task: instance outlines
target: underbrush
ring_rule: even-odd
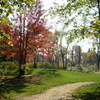
[[[0,79],[3,78],[1,79],[6,79],[8,77],[9,78],[11,76],[17,76],[19,74],[18,69],[18,63],[16,62],[11,62],[7,61],[9,62],[1,62],[0,65]]]
[[[87,73],[92,72],[96,72],[100,71],[100,70],[99,68],[98,70],[96,65],[83,65],[85,66],[81,65],[79,66],[77,65],[75,66],[68,66],[68,70],[72,71],[83,72]]]

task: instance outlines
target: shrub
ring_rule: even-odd
[[[26,63],[25,66],[25,72],[26,74],[30,74],[32,70],[34,67],[34,63]]]
[[[0,75],[3,77],[7,75],[15,75],[15,74],[18,70],[18,63],[16,62],[1,62],[0,65]]]
[[[48,62],[38,62],[37,65],[38,68],[52,68],[52,64]],[[31,72],[34,67],[34,63],[27,63],[25,66],[25,72],[26,74],[30,74]]]
[[[0,68],[11,70],[12,69],[18,68],[18,63],[16,62],[1,62],[0,64]]]
[[[37,65],[39,68],[52,68],[52,64],[48,62],[38,62]]]

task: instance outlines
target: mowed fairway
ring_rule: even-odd
[[[11,99],[11,98],[15,98],[25,96],[33,95],[38,93],[42,93],[43,91],[48,89],[52,87],[58,86],[70,83],[81,82],[87,82],[91,81],[95,82],[96,81],[100,81],[100,74],[92,73],[86,73],[76,72],[63,70],[59,70],[45,69],[35,69],[31,70],[31,75],[34,75],[30,78],[31,77],[26,78],[22,81],[17,79],[11,82],[1,85],[0,86],[0,91],[1,93],[5,93],[7,96],[8,97]]]

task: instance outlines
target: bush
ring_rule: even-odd
[[[39,68],[52,68],[52,64],[48,62],[38,62],[37,65]]]
[[[52,68],[52,64],[48,62],[38,62],[37,65],[38,68]],[[25,72],[26,74],[30,74],[31,73],[33,68],[34,68],[34,63],[27,63],[25,66]]]
[[[12,69],[18,68],[18,63],[16,62],[1,62],[0,64],[0,68],[11,70]]]
[[[16,62],[1,62],[0,65],[0,75],[2,76],[11,75],[15,75],[15,74],[18,70],[18,63]]]
[[[37,65],[39,68],[43,68],[43,63],[42,62],[38,62]]]
[[[32,70],[34,67],[34,63],[26,63],[25,66],[25,72],[26,74],[30,74]]]
[[[96,65],[92,65],[84,66],[80,65],[82,66],[74,66],[68,67],[68,70],[71,70],[81,72],[86,72],[87,73],[96,71],[97,67],[96,69]]]
[[[72,66],[71,69],[72,71],[83,72],[84,72],[83,67],[79,66]]]
[[[100,83],[94,83],[94,84],[83,86],[79,88],[76,90],[75,91],[73,94],[73,98],[74,97],[78,99],[87,100],[100,100]]]
[[[97,65],[93,64],[95,65],[88,65],[87,68],[90,69],[88,70],[92,72],[97,70]]]

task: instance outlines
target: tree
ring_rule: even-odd
[[[11,45],[11,42],[10,44],[9,39],[10,37],[6,34],[1,31],[0,30],[1,35],[0,33],[0,61],[6,61],[6,56],[2,56],[2,50],[6,50],[7,47]],[[0,27],[1,29],[1,25]]]
[[[77,27],[74,27],[74,35],[78,37],[79,38],[84,39],[85,37],[90,38],[91,36],[95,36],[96,37],[98,41],[97,49],[98,55],[97,53],[98,63],[98,67],[99,69],[100,55],[99,53],[100,49],[100,45],[99,47],[100,41],[100,37],[99,32],[100,34],[100,28],[98,28],[100,25],[100,0],[66,0],[66,3],[63,3],[63,5],[59,5],[55,3],[56,6],[54,6],[56,7],[51,9],[52,14],[57,15],[58,18],[59,16],[60,21],[58,22],[65,24],[63,25],[67,26],[67,30],[69,25],[75,26],[74,25]],[[98,17],[99,14],[99,20],[95,19]],[[79,20],[80,18],[81,22],[77,20]],[[62,20],[63,18],[63,22]]]
[[[100,50],[100,45],[99,47],[100,41],[100,37],[99,32],[100,34],[100,27],[99,29],[100,25],[100,0],[87,0],[89,1],[83,0],[74,0],[74,4],[73,3],[73,8],[80,9],[81,8],[85,8],[86,10],[84,11],[86,12],[82,11],[79,13],[84,13],[84,14],[87,19],[85,20],[89,20],[88,23],[90,23],[88,30],[85,34],[82,35],[86,36],[90,37],[88,36],[93,36],[93,34],[96,38],[97,42],[98,45],[97,46],[97,53],[98,51],[97,56],[97,61],[98,59],[97,63],[97,67],[99,68],[100,58],[100,52],[99,54]],[[82,33],[83,33],[86,31],[84,30]],[[78,7],[75,6],[76,4],[77,6]],[[84,17],[85,16],[81,17],[84,18]],[[73,1],[73,0],[70,0],[72,1]],[[98,16],[98,20],[97,18]]]
[[[23,9],[25,5],[29,8],[31,8],[32,3],[33,4],[35,4],[37,3],[33,0],[15,0],[17,1],[11,0],[0,0],[0,22],[5,22],[3,21],[7,20],[7,15],[8,17],[10,13],[11,15],[16,9],[16,11],[23,12]]]
[[[36,1],[34,0],[0,0],[0,24],[4,23],[8,23],[11,24],[11,23],[8,19],[9,15],[14,13],[16,11],[22,13],[24,13],[24,9],[23,11],[24,6],[26,6],[30,9],[31,9],[31,5],[34,4],[36,4]],[[4,35],[4,38],[6,34],[3,33],[3,35],[1,31],[0,30],[0,34],[2,34],[2,38]],[[8,36],[8,38],[9,38],[9,37]]]
[[[54,50],[55,60],[55,67],[56,65],[59,70],[60,66],[60,51],[59,42],[60,32],[57,30],[55,30],[54,36],[57,42],[55,46],[53,52]]]
[[[89,50],[87,54],[87,63],[91,64],[95,64],[97,62],[97,58],[96,53],[94,50]]]
[[[48,37],[51,33],[46,26],[46,20],[43,18],[44,10],[42,10],[42,6],[40,1],[38,0],[37,0],[38,4],[36,5],[32,5],[32,10],[31,10],[27,8],[23,9],[26,11],[24,11],[25,13],[24,14],[20,13],[19,12],[12,16],[11,20],[13,24],[13,26],[12,26],[8,24],[2,24],[2,31],[3,31],[10,36],[10,38],[9,40],[13,45],[8,48],[6,48],[6,51],[2,51],[2,54],[7,55],[7,59],[12,58],[10,57],[14,57],[18,59],[19,59],[19,64],[20,76],[24,75],[25,71],[25,66],[23,65],[27,62],[25,61],[31,60],[37,56],[39,54],[37,53],[42,53],[46,55],[46,54],[50,53],[51,49],[51,48],[54,44],[54,42],[50,41],[47,39]]]

